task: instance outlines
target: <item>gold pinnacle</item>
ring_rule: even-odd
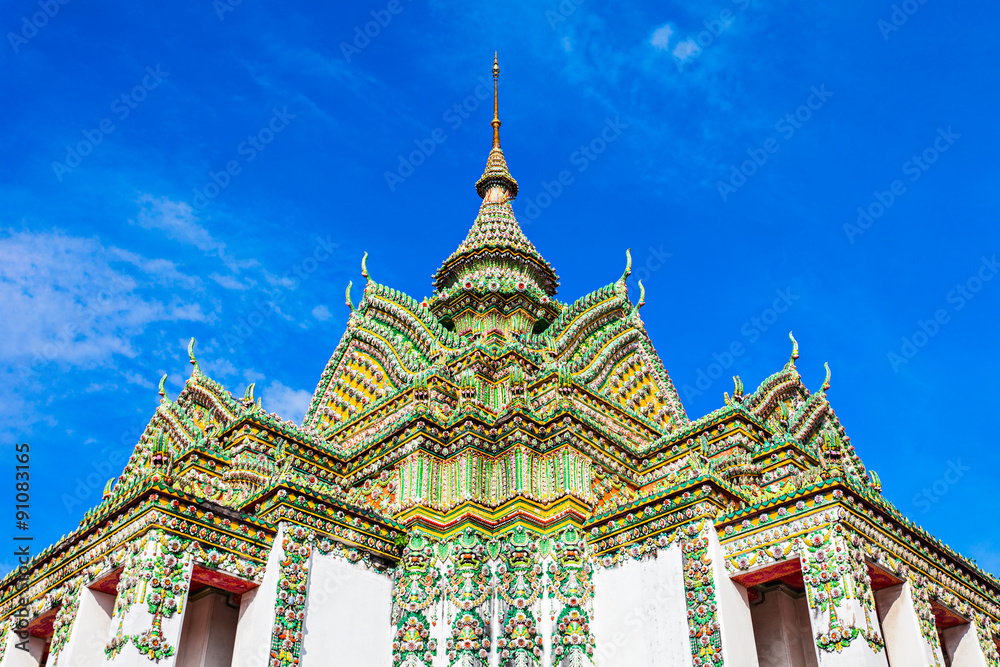
[[[498,81],[499,69],[497,55],[496,51],[492,70],[494,81],[494,117],[491,124],[493,128],[493,147],[500,147],[499,130],[501,123],[498,114]]]

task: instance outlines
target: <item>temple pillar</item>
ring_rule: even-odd
[[[751,607],[754,626],[754,634],[758,660],[760,667],[818,667],[818,659],[812,635],[809,606],[805,596],[790,594],[782,588],[776,587],[762,592],[763,600]]]
[[[285,559],[285,535],[288,529],[287,524],[280,522],[269,554],[261,584],[242,595],[233,650],[233,667],[269,667],[272,644],[272,635],[276,620],[276,606],[282,569],[282,564]]]
[[[942,660],[939,651],[927,638],[921,626],[921,620],[914,603],[910,581],[882,589],[875,593],[888,659],[891,664],[912,664],[916,665],[935,664],[935,660]]]
[[[5,632],[3,658],[0,662],[0,667],[38,667],[44,654],[46,643],[42,638],[30,636],[23,640],[12,630]],[[22,648],[17,648],[19,643]]]
[[[109,637],[116,596],[82,586],[78,593],[79,597],[77,610],[75,616],[71,621],[69,636],[62,648],[49,660],[53,667],[102,667],[106,662],[105,650]]]
[[[617,667],[623,665],[641,665],[645,667],[691,667],[692,652],[685,601],[684,558],[681,545],[674,543],[657,552],[654,558],[639,560],[628,559],[613,568],[598,568],[594,574],[594,617],[592,625],[596,641],[595,660],[597,667]]]
[[[155,662],[158,667],[175,667],[177,652],[192,573],[191,555],[181,550],[181,543],[156,531],[151,531],[143,539],[141,551],[131,557],[119,581],[115,610],[111,623],[112,635],[106,647],[107,665],[114,667],[146,667]]]
[[[592,626],[594,617],[594,567],[587,557],[588,549],[582,531],[575,527],[568,527],[548,540],[551,546],[541,564],[545,580],[540,612],[539,631],[542,637],[541,667],[594,667],[595,638]]]
[[[498,609],[498,637],[495,645],[500,667],[510,667],[539,664],[544,641],[540,631],[541,602],[545,593],[542,583],[541,557],[535,536],[521,527],[517,527],[498,542],[499,557],[495,572],[496,605]],[[463,612],[464,634],[474,649],[476,642],[468,630],[479,625],[482,614],[471,620]],[[476,549],[463,538],[456,546],[455,558],[467,559],[468,548]],[[488,586],[475,586],[488,595]],[[478,651],[481,660],[485,658],[484,651]],[[456,641],[455,651],[462,646]],[[460,631],[459,640],[464,635]]]
[[[332,553],[323,554],[314,546],[309,563],[309,576],[303,628],[301,667],[320,667],[331,664],[331,656],[336,656],[337,667],[354,667],[387,666],[392,664],[392,637],[394,629],[391,622],[393,583],[390,577],[373,571],[361,561],[351,562],[342,556]]]
[[[496,649],[497,640],[501,635],[499,606],[493,597],[490,602],[489,608],[487,612],[489,615],[489,624],[488,631],[490,632],[491,648],[489,655],[489,667],[499,667],[500,661],[498,653]],[[491,562],[491,576],[492,580],[496,581],[496,568],[499,562]],[[447,660],[442,664],[447,667],[451,664]],[[449,629],[445,626],[446,639]],[[437,662],[434,667],[438,667]],[[446,599],[443,603],[447,604]],[[441,644],[442,647],[447,644]]]
[[[721,546],[714,526],[706,523],[700,535],[688,543],[694,547],[687,553],[687,593],[695,592],[698,597],[704,593],[706,604],[714,591],[723,661],[719,661],[715,655],[706,655],[703,641],[701,664],[706,665],[723,664],[727,667],[759,667],[756,651],[747,649],[755,646],[753,624],[746,587],[731,580],[726,568],[725,554]],[[689,608],[689,621],[698,618],[699,607]],[[703,637],[707,638],[712,629],[702,622]],[[700,580],[696,570],[699,560],[702,568]],[[710,568],[710,580],[705,568],[707,560]],[[706,548],[699,546],[702,542],[707,542]],[[708,585],[713,587],[713,591],[708,591]]]
[[[449,657],[442,663],[442,656],[447,647],[438,644],[438,637],[453,640],[449,632],[448,595],[442,595],[441,583],[446,580],[438,567],[434,544],[418,531],[413,531],[403,551],[391,592],[392,606],[391,619],[394,626],[391,640],[392,664],[408,667],[436,667],[441,664],[452,664]],[[439,621],[444,627],[435,633],[435,628]]]
[[[989,667],[989,663],[980,643],[979,631],[974,622],[948,628],[942,632],[943,646],[943,651],[950,659],[950,667]]]
[[[228,667],[232,664],[234,643],[238,618],[238,609],[228,606],[227,594],[213,589],[205,589],[189,598],[183,625],[176,663],[176,667]]]
[[[542,596],[541,603],[539,630],[543,639],[541,663],[542,667],[549,667],[554,664],[552,651],[553,633],[557,623],[555,619],[557,610],[563,605],[556,603],[551,594],[552,588],[551,574],[546,574],[543,585],[550,591],[549,595]],[[547,563],[542,562],[543,572],[548,571]]]
[[[889,667],[868,573],[861,552],[851,547],[840,533],[839,523],[832,529],[815,532],[805,540],[805,549],[801,555],[803,576],[809,603],[811,623],[820,667]]]

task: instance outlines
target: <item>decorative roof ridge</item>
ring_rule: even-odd
[[[558,340],[581,318],[596,307],[606,302],[620,302],[632,304],[627,295],[627,289],[618,289],[625,284],[621,279],[596,289],[580,297],[562,309],[559,315],[552,323],[545,333],[552,336],[554,342],[558,344]]]
[[[369,309],[378,310],[378,303],[392,303],[400,307],[429,333],[441,347],[453,350],[462,349],[467,343],[461,336],[445,328],[431,310],[426,299],[419,301],[403,291],[369,280],[363,292],[362,299],[358,302],[355,312],[360,318],[366,318]]]

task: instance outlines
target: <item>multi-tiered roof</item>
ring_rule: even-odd
[[[66,582],[124,568],[137,539],[153,530],[172,535],[198,556],[206,580],[226,576],[257,584],[280,523],[301,527],[327,550],[340,549],[379,568],[395,566],[405,545],[415,563],[433,541],[463,538],[457,549],[503,544],[518,554],[527,535],[560,535],[555,552],[578,565],[583,555],[606,566],[657,551],[683,528],[709,521],[718,529],[733,576],[788,556],[787,535],[776,526],[841,524],[858,539],[855,547],[895,573],[914,569],[957,610],[999,635],[998,581],[908,520],[883,497],[877,476],[865,468],[827,398],[830,376],[819,391],[809,392],[796,369],[797,343],[786,365],[747,395],[740,380],[721,408],[695,421],[689,419],[644,326],[639,307],[628,296],[629,258],[623,276],[567,305],[555,300],[559,278],[518,226],[511,204],[518,192],[500,145],[495,83],[493,141],[485,171],[475,186],[484,201],[466,238],[434,275],[434,295],[419,301],[373,280],[363,260],[364,293],[350,312],[346,330],[322,373],[301,426],[264,411],[251,385],[239,399],[202,372],[190,348],[193,372],[176,400],[161,389],[162,400],[123,471],[74,531],[36,557],[22,574],[6,578],[0,597],[0,618],[26,603],[34,615],[58,627],[71,593]],[[717,633],[708,620],[697,632]]]

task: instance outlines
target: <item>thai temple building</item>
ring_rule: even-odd
[[[476,187],[482,204],[466,238],[435,272],[432,296],[418,300],[375,281],[362,259],[360,298],[347,289],[348,325],[325,368],[301,425],[265,411],[252,386],[235,396],[201,370],[191,341],[192,372],[179,396],[162,398],[125,467],[75,529],[0,583],[0,667],[856,667],[1000,667],[1000,582],[904,517],[881,493],[879,477],[863,464],[827,398],[829,381],[810,391],[797,372],[798,344],[752,392],[737,377],[715,411],[694,420],[686,412],[642,322],[644,291],[629,295],[630,257],[607,285],[571,302],[557,299],[558,275],[520,229],[511,205],[519,189],[502,152],[495,95],[492,147]]]

